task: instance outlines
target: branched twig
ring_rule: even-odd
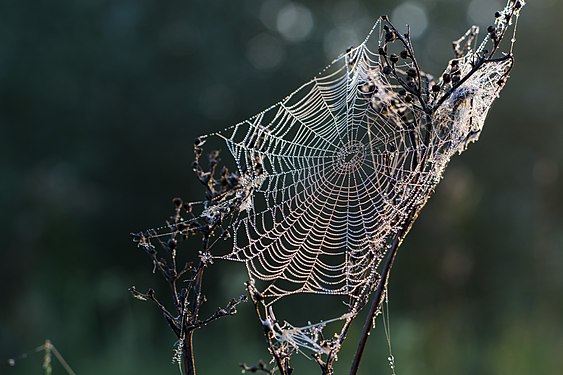
[[[488,34],[488,39],[492,44],[491,50],[484,49],[475,52],[476,59],[472,65],[472,69],[463,76],[457,67],[458,61],[457,59],[451,61],[452,71],[443,75],[440,82],[434,82],[422,71],[416,58],[410,37],[410,29],[404,35],[399,32],[386,16],[382,17],[383,27],[385,32],[383,45],[379,49],[379,53],[382,58],[383,65],[381,72],[394,78],[404,91],[405,101],[429,115],[435,111],[461,86],[487,63],[496,63],[514,59],[511,52],[497,57],[501,42],[506,37],[509,22],[521,7],[520,1],[515,1],[507,13],[496,12],[497,20],[504,16],[504,20],[497,21],[500,29],[495,26],[489,26],[487,30]],[[399,55],[389,53],[390,45],[398,41],[404,49]],[[400,70],[396,64],[402,59],[410,62],[410,68],[405,72]],[[464,36],[470,44],[479,29],[472,29]],[[430,106],[430,91],[435,95],[442,95]],[[458,59],[463,51],[459,50],[459,41],[453,45]],[[414,106],[409,94],[417,98],[420,107]],[[510,68],[506,74],[510,73]],[[423,84],[426,79],[427,84]],[[445,89],[449,85],[449,89]]]
[[[199,321],[197,325],[192,328],[200,328],[210,323],[215,320],[225,317],[235,315],[237,312],[237,306],[242,303],[248,300],[247,296],[242,295],[237,299],[231,299],[228,303],[224,308],[218,308],[214,314],[207,318]]]
[[[249,295],[254,305],[256,314],[263,328],[266,341],[269,353],[271,354],[281,375],[290,375],[293,370],[290,366],[290,353],[287,352],[287,348],[282,346],[276,347],[274,340],[273,329],[276,322],[269,317],[264,302],[264,298],[254,285],[253,280],[249,280],[246,284]],[[261,312],[261,307],[264,311],[264,313]]]
[[[204,270],[214,262],[210,250],[212,237],[224,232],[221,226],[224,219],[237,211],[237,207],[240,202],[232,197],[240,188],[240,177],[235,173],[230,173],[225,167],[217,178],[217,167],[219,159],[219,151],[214,151],[209,154],[209,170],[205,171],[200,164],[203,140],[197,138],[194,146],[196,157],[192,168],[206,190],[205,197],[208,206],[219,208],[195,216],[192,211],[192,204],[186,204],[179,198],[174,199],[175,212],[167,226],[159,229],[133,234],[134,241],[144,248],[151,259],[155,270],[159,271],[170,289],[174,311],[173,313],[157,298],[154,290],[150,289],[145,293],[140,292],[133,286],[129,290],[136,299],[154,302],[178,339],[177,350],[173,361],[183,362],[185,375],[196,375],[196,370],[193,346],[193,335],[196,330],[218,319],[236,314],[238,304],[247,301],[246,295],[231,300],[223,307],[218,309],[208,317],[201,318],[201,309],[206,300],[203,290]],[[201,235],[201,250],[192,254],[197,254],[197,262],[186,262],[180,269],[177,249],[179,242],[197,234]],[[165,251],[162,256],[157,250],[153,240]]]
[[[132,286],[128,291],[136,298],[143,301],[151,301],[156,304],[159,309],[168,323],[169,325],[176,335],[180,335],[180,325],[176,318],[167,310],[165,306],[158,301],[155,296],[155,293],[153,289],[149,289],[146,293],[142,293],[137,290],[135,286]]]

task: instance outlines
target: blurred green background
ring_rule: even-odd
[[[351,45],[358,45],[379,15],[389,14],[398,26],[410,22],[424,70],[438,74],[450,56],[450,41],[458,38],[474,22],[485,28],[504,3],[498,0],[323,1],[251,0],[232,1],[174,0],[3,0],[0,4],[0,234],[0,374],[41,374],[41,355],[33,355],[10,368],[6,361],[51,339],[78,374],[175,374],[178,370],[171,362],[175,338],[154,306],[132,299],[127,287],[164,289],[147,256],[133,244],[128,233],[161,225],[172,212],[172,197],[199,200],[201,192],[190,171],[193,137],[239,122],[288,94]],[[563,372],[563,73],[560,68],[563,57],[563,1],[530,0],[521,17],[513,77],[492,109],[480,141],[452,161],[441,184],[402,247],[390,282],[391,336],[398,374],[554,374]],[[237,316],[216,323],[196,334],[196,352],[200,374],[237,374],[239,362],[253,363],[268,358],[251,304],[245,304]],[[216,264],[208,278],[209,311],[243,292],[244,270],[240,264]],[[364,374],[390,373],[382,325],[377,326],[360,373]],[[360,321],[355,325],[338,364],[342,374],[349,364]],[[312,361],[296,361],[297,374],[318,373]],[[64,373],[56,365],[53,373]]]

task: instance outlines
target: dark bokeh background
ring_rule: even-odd
[[[131,286],[163,288],[147,256],[131,242],[129,232],[161,225],[172,211],[171,197],[199,199],[200,193],[190,172],[193,138],[242,120],[285,96],[347,48],[361,41],[379,14],[390,14],[398,25],[411,22],[421,65],[438,74],[449,57],[451,40],[461,35],[472,22],[485,27],[502,4],[497,0],[324,1],[248,0],[240,1],[76,0],[3,0],[0,5],[0,360],[1,374],[41,374],[41,356],[36,354],[8,369],[6,360],[51,339],[78,374],[175,374],[178,370],[170,364],[174,338],[154,307],[131,298],[126,289]],[[491,112],[480,141],[452,161],[441,184],[402,247],[392,276],[390,297],[392,345],[399,374],[553,374],[563,371],[563,140],[562,1],[530,0],[521,19],[516,50],[517,60],[512,79]],[[243,305],[238,316],[219,322],[196,334],[197,354],[201,374],[236,374],[238,362],[254,363],[267,355],[250,305]],[[210,310],[242,292],[244,275],[241,265],[218,264],[209,279]],[[362,374],[389,373],[385,338],[380,324],[370,344]],[[357,324],[340,359],[340,370],[349,365]],[[316,373],[313,363],[298,361],[298,373]]]

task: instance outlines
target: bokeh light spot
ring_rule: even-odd
[[[428,19],[424,8],[417,4],[408,2],[399,5],[394,10],[391,17],[391,20],[396,27],[400,30],[408,25],[410,26],[410,34],[413,39],[420,37],[426,30],[428,26]]]
[[[292,42],[304,41],[310,34],[313,29],[314,25],[313,17],[309,9],[302,4],[290,2],[278,12],[276,26],[278,31],[283,37],[285,39]]]
[[[256,36],[250,40],[247,46],[246,56],[248,60],[256,69],[265,70],[276,68],[281,64],[285,56],[284,46],[278,38],[268,33],[263,33]]]

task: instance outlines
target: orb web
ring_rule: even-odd
[[[491,35],[477,48],[472,47],[477,30],[472,29],[454,45],[458,58],[443,72],[448,75],[455,67],[466,79],[451,88],[447,95],[432,92],[433,78],[419,71],[425,104],[401,92],[402,86],[385,71],[384,58],[378,50],[383,44],[386,33],[380,18],[364,42],[335,60],[318,75],[279,102],[249,119],[219,132],[204,136],[200,139],[221,138],[233,157],[240,175],[242,188],[235,197],[241,201],[238,214],[231,224],[233,242],[232,251],[216,257],[244,262],[252,279],[261,282],[260,289],[269,304],[290,294],[305,293],[347,295],[352,302],[363,300],[379,279],[378,268],[395,236],[408,225],[432,193],[452,155],[464,151],[467,144],[479,138],[488,110],[504,85],[513,59],[501,58],[475,68],[477,58],[484,54]],[[416,68],[410,60],[400,60],[396,65],[398,71],[407,72]],[[495,24],[497,30],[504,30],[512,20],[502,17]]]

